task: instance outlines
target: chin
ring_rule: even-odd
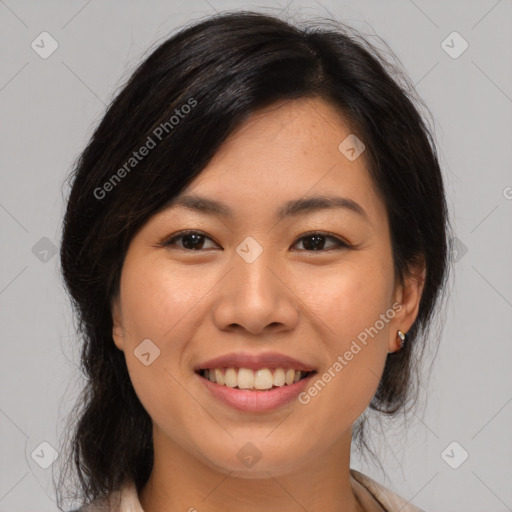
[[[276,438],[274,445],[269,439],[261,438],[261,442],[253,436],[251,442],[245,437],[243,441],[230,440],[228,446],[223,447],[218,445],[221,450],[218,454],[206,451],[201,451],[201,458],[212,470],[238,478],[251,479],[267,479],[271,476],[276,477],[292,473],[303,467],[307,467],[309,458],[308,453],[303,451],[306,447],[301,442],[297,446],[289,445],[283,449],[283,443]],[[314,447],[307,447],[315,453]],[[241,448],[233,449],[234,445]],[[269,435],[267,430],[265,436]]]

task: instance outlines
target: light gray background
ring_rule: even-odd
[[[368,34],[377,33],[393,48],[433,115],[458,246],[451,297],[447,305],[445,326],[430,382],[425,382],[423,405],[404,427],[400,420],[374,441],[387,475],[354,456],[351,467],[361,470],[429,512],[512,511],[512,386],[510,370],[512,343],[512,0],[461,1],[333,1],[325,3],[289,1],[287,13],[302,18],[333,15]],[[44,440],[58,449],[66,416],[81,385],[77,369],[78,351],[68,302],[60,283],[58,257],[50,248],[59,246],[65,177],[115,92],[140,61],[145,51],[180,25],[218,11],[243,7],[278,14],[286,2],[253,3],[215,0],[161,1],[0,1],[1,68],[0,72],[1,152],[0,223],[1,227],[0,308],[1,349],[0,366],[0,512],[55,511],[51,469],[41,469],[30,455]],[[49,32],[60,46],[48,59],[42,59],[30,46],[43,30]],[[440,45],[455,30],[469,43],[469,48],[455,60]],[[460,460],[465,450],[470,457],[455,470],[446,463]],[[454,440],[460,445],[444,452]]]

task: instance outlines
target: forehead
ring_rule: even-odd
[[[298,198],[320,195],[333,195],[346,197],[360,204],[370,217],[377,220],[387,213],[367,169],[364,151],[355,159],[347,157],[345,140],[351,141],[354,136],[348,124],[334,108],[323,100],[308,98],[277,103],[255,113],[227,138],[206,167],[180,195],[193,193],[229,204],[234,212],[238,210],[259,216],[276,211],[276,206]]]

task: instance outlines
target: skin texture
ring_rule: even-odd
[[[381,510],[349,476],[352,424],[370,403],[382,374],[387,354],[401,348],[397,330],[407,331],[416,317],[424,279],[422,267],[401,286],[395,280],[387,215],[365,166],[364,155],[350,162],[337,147],[352,132],[339,114],[327,103],[317,98],[282,102],[253,114],[246,123],[231,135],[205,169],[184,192],[221,201],[234,211],[230,219],[175,206],[152,217],[132,239],[123,265],[119,296],[113,301],[114,343],[123,351],[136,393],[153,421],[155,463],[149,481],[138,495],[145,512],[168,512],[172,510],[225,511],[341,511]],[[306,406],[294,400],[273,411],[258,414],[238,411],[212,398],[192,368],[213,357],[239,351],[255,354],[273,350],[313,365],[321,376],[350,347],[353,340],[397,303],[403,307]],[[286,201],[323,194],[335,194],[352,199],[364,208],[369,221],[347,209],[324,209],[277,220],[275,213]],[[184,229],[200,230],[208,235],[192,249],[183,249],[183,237],[165,248],[157,244]],[[263,253],[251,264],[240,257],[235,248],[249,235],[262,246]],[[160,350],[160,355],[147,367],[132,353],[143,339],[150,339]],[[311,250],[311,239],[301,238],[312,230],[327,231],[354,247],[337,247],[333,239],[324,238],[324,250]],[[246,467],[236,455],[247,442],[253,443],[263,456],[253,467]]]

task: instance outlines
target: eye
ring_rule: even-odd
[[[203,232],[195,230],[188,230],[175,234],[159,244],[164,247],[174,246],[180,249],[194,251],[198,251],[214,247],[205,247],[205,241],[211,241],[215,247],[219,247],[214,241]],[[302,243],[306,252],[332,250],[338,248],[348,248],[351,246],[337,237],[323,232],[316,231],[305,234],[294,243],[292,247]],[[331,240],[331,246],[326,248],[326,240]]]
[[[212,240],[207,235],[199,231],[193,230],[188,230],[174,235],[173,237],[162,242],[162,246],[168,247],[169,246],[177,246],[182,249],[187,250],[200,250],[205,249],[204,245],[206,240]],[[175,242],[181,239],[181,246]]]
[[[316,231],[318,232],[312,232],[302,236],[294,245],[302,243],[305,250],[309,252],[314,251],[322,251],[335,249],[340,248],[347,248],[351,246],[337,237],[326,233]],[[331,248],[325,249],[325,240],[329,239],[334,242],[331,246]]]

